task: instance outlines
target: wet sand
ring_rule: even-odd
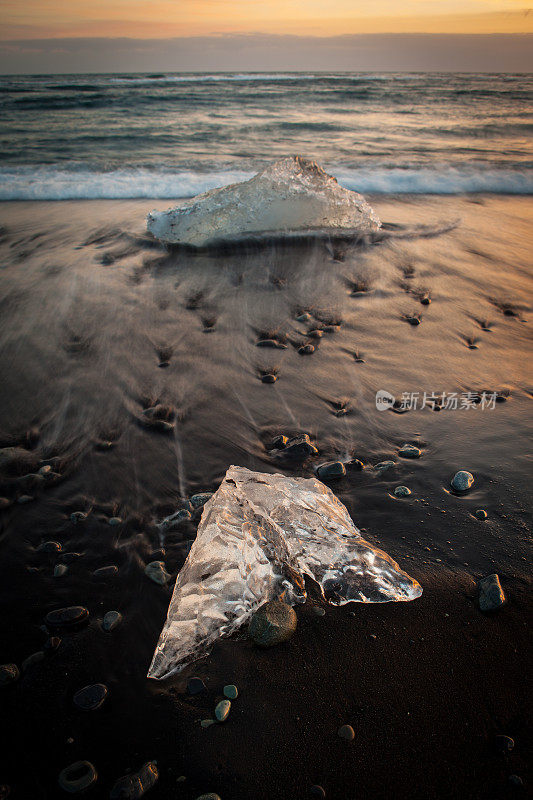
[[[386,240],[353,248],[320,242],[213,254],[167,253],[144,236],[144,214],[169,202],[6,203],[1,207],[1,444],[24,449],[2,472],[2,492],[11,505],[1,511],[3,662],[20,663],[42,647],[48,636],[40,628],[48,611],[77,603],[90,609],[90,625],[61,637],[61,645],[2,691],[4,728],[9,739],[0,778],[17,798],[66,797],[56,784],[59,770],[80,758],[93,762],[100,776],[86,797],[107,797],[116,778],[156,758],[161,778],[147,797],[192,799],[211,790],[226,800],[306,798],[311,784],[322,784],[328,798],[504,798],[527,792],[531,726],[526,683],[531,670],[530,482],[531,382],[531,200],[499,196],[452,198],[369,197],[386,226]],[[194,538],[197,518],[165,540],[163,553],[155,523],[197,491],[215,489],[230,464],[309,476],[318,462],[353,456],[366,466],[331,485],[368,541],[384,549],[425,588],[414,603],[327,607],[325,617],[315,615],[316,592],[298,613],[299,629],[289,643],[267,652],[255,650],[244,635],[218,644],[210,657],[167,683],[148,682],[145,677],[173,589],[149,582],[143,565],[160,557],[175,576]],[[380,388],[394,393],[499,393],[495,407],[435,411],[428,407],[401,414],[375,409],[375,394]],[[321,453],[314,461],[289,468],[270,452],[273,435],[308,432]],[[497,571],[510,602],[495,616],[481,614],[476,603],[476,580]],[[78,688],[95,681],[107,684],[111,695],[97,712],[78,711],[71,700]],[[240,693],[225,724],[201,729],[225,683],[236,683]],[[52,577],[61,556],[37,549],[50,539],[79,554],[62,577]],[[148,428],[143,410],[158,402],[170,406],[168,432]],[[449,480],[459,468],[473,472],[476,484],[465,497],[449,494]],[[30,490],[20,477],[46,464],[54,475]],[[103,614],[113,608],[124,614],[121,626],[106,635],[100,627]],[[193,699],[183,692],[188,675],[202,676],[208,692]],[[516,748],[506,757],[495,752],[494,735],[512,735]],[[396,451],[406,441],[421,447],[421,459],[401,459]],[[434,232],[457,220],[458,226],[434,237],[412,232],[419,224]],[[354,726],[355,741],[343,742],[335,733],[344,722]],[[118,574],[99,580],[92,571],[115,563]],[[380,476],[371,466],[388,458],[398,464]],[[256,346],[265,336],[287,346],[273,349]],[[74,525],[69,517],[75,510],[89,513],[85,523]],[[407,499],[392,496],[398,484],[413,490]],[[523,778],[521,790],[508,783],[511,773]],[[297,347],[310,342],[316,351],[302,356]],[[273,385],[261,383],[262,373],[278,375]],[[479,507],[488,511],[486,522],[472,516]],[[308,323],[295,320],[305,310],[312,315]]]

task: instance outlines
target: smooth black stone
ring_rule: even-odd
[[[136,800],[144,795],[148,790],[154,786],[158,779],[158,771],[156,762],[148,762],[137,772],[122,777],[115,783],[111,791],[110,796],[111,800]]]
[[[73,698],[74,704],[79,708],[85,710],[95,710],[101,707],[108,694],[108,689],[104,684],[98,683],[97,684],[89,685],[76,692]]]
[[[118,573],[118,567],[115,565],[109,565],[97,569],[93,572],[93,576],[98,579],[106,579],[115,575]]]
[[[513,750],[514,746],[514,741],[512,738],[505,735],[497,735],[495,738],[495,744],[496,748],[500,753],[505,754],[509,753]]]
[[[50,611],[45,618],[46,625],[53,628],[56,627],[70,627],[75,626],[89,619],[89,612],[85,607],[77,606],[72,606]]]
[[[315,352],[315,348],[313,345],[307,344],[300,347],[299,346],[298,353],[301,355],[311,354]]]
[[[287,436],[283,435],[277,435],[272,441],[272,448],[277,449],[283,449],[286,445],[289,440]]]
[[[193,677],[188,680],[187,686],[187,690],[188,694],[192,696],[197,695],[204,691],[206,688],[205,684],[202,679],[197,677]]]
[[[311,443],[308,434],[303,434],[303,435],[290,439],[286,444],[283,454],[292,459],[304,459],[312,455],[316,455],[318,452],[317,448]]]
[[[310,794],[315,797],[321,798],[325,798],[326,794],[323,788],[319,785],[312,785],[310,788]]]
[[[365,467],[362,461],[358,459],[353,459],[345,463],[345,465],[346,469],[355,470],[361,470]]]
[[[276,382],[277,381],[277,377],[273,374],[266,374],[262,376],[261,381],[264,383],[268,384],[272,384]]]

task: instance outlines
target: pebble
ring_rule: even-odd
[[[205,719],[200,722],[202,728],[206,729],[210,727],[215,724],[216,724],[216,720],[209,718],[211,719]]]
[[[306,312],[301,314],[296,317],[296,321],[302,323],[307,322],[311,319],[311,315]]]
[[[404,486],[399,486],[394,489],[394,495],[397,497],[405,497],[410,495],[411,491],[408,487]]]
[[[362,461],[358,459],[351,459],[350,461],[346,462],[345,461],[345,465],[346,469],[357,470],[362,470],[364,469],[364,465]]]
[[[107,565],[94,570],[93,577],[100,579],[106,579],[115,575],[119,572],[117,565]]]
[[[259,347],[268,348],[283,349],[287,349],[287,345],[274,339],[262,339],[256,342],[256,346]]]
[[[431,304],[431,300],[430,296],[426,294],[427,295],[423,295],[420,299],[421,304],[425,305],[429,305]]]
[[[33,496],[27,495],[22,495],[18,497],[17,502],[20,504],[25,504],[34,500]]]
[[[512,785],[518,787],[524,786],[523,785],[523,781],[521,777],[515,774],[511,774],[508,778],[508,782]]]
[[[76,511],[72,513],[71,512],[70,519],[73,524],[77,524],[86,521],[88,514],[84,512],[80,511]]]
[[[103,684],[97,683],[95,684],[86,686],[79,690],[74,694],[73,701],[78,708],[85,710],[95,710],[101,707],[105,700],[108,694],[108,688]]]
[[[475,517],[479,520],[485,520],[489,517],[488,516],[487,512],[483,509],[477,509],[475,512]]]
[[[311,443],[308,434],[303,434],[303,435],[291,438],[286,444],[284,451],[284,455],[296,459],[304,459],[312,455],[317,455],[319,450]]]
[[[83,791],[93,784],[97,779],[97,773],[95,768],[89,761],[77,761],[72,764],[61,771],[58,780],[59,786],[65,791],[69,793],[78,793]]]
[[[312,338],[318,339],[323,337],[323,331],[319,329],[314,329],[310,331],[309,331],[307,335]]]
[[[405,319],[408,323],[414,326],[418,326],[420,323],[421,319],[415,316],[406,316]]]
[[[238,690],[237,686],[232,684],[224,686],[223,691],[224,696],[230,700],[235,700],[238,696]]]
[[[313,609],[314,614],[319,617],[324,617],[326,613],[325,609],[320,606],[314,606]]]
[[[389,460],[388,461],[384,461],[380,462],[374,466],[374,470],[375,470],[381,474],[387,470],[391,468],[396,466],[396,462]]]
[[[320,479],[324,480],[341,478],[346,475],[346,469],[344,464],[339,461],[331,461],[323,464],[317,467],[317,474]]]
[[[461,470],[456,473],[453,477],[451,481],[451,485],[454,490],[458,492],[465,492],[469,490],[472,486],[474,482],[474,477],[471,473],[467,471]]]
[[[214,793],[207,793],[197,797],[196,800],[221,800],[221,798],[218,794]]]
[[[62,545],[55,541],[48,541],[41,544],[37,549],[39,552],[54,553],[60,552],[62,549]]]
[[[108,519],[108,524],[111,526],[117,526],[123,523],[121,518],[117,516],[112,517]]]
[[[121,623],[122,619],[122,614],[117,611],[113,610],[106,613],[103,618],[102,623],[102,629],[107,632],[111,631],[115,628]]]
[[[497,735],[495,738],[495,744],[497,751],[503,754],[506,754],[512,751],[514,747],[514,740],[510,737],[506,735]]]
[[[351,726],[346,724],[341,726],[338,730],[338,735],[339,737],[348,741],[353,741],[355,734],[354,730]]]
[[[183,524],[191,520],[191,513],[186,509],[179,509],[178,511],[162,520],[158,527],[165,531],[169,531],[169,532],[178,528]]]
[[[85,607],[79,606],[72,606],[51,611],[46,615],[45,620],[46,625],[50,627],[67,627],[74,626],[88,619],[89,613]]]
[[[292,607],[279,600],[274,600],[264,604],[253,614],[249,628],[249,633],[254,642],[261,647],[270,647],[286,641],[294,634],[297,624],[297,616]]]
[[[276,382],[277,380],[277,376],[273,374],[265,374],[261,376],[261,381],[266,384],[272,384]]]
[[[38,651],[27,657],[22,663],[21,666],[22,671],[25,672],[31,667],[40,662],[44,659],[45,655],[44,651]]]
[[[12,663],[8,663],[0,665],[0,687],[4,687],[8,685],[17,681],[20,676],[20,672],[16,664]]]
[[[138,772],[126,775],[117,780],[112,789],[110,795],[111,800],[136,800],[144,795],[148,790],[154,786],[158,779],[158,770],[156,761],[145,763]]]
[[[314,796],[315,797],[321,798],[325,798],[326,796],[325,790],[324,790],[322,786],[318,785],[312,785],[310,788],[310,794]]]
[[[149,578],[154,582],[160,585],[165,585],[171,579],[171,575],[166,570],[164,561],[154,561],[147,564],[144,571],[148,578]]]
[[[408,443],[404,443],[398,451],[398,455],[405,458],[418,458],[422,455],[422,451],[414,445]]]
[[[213,496],[213,492],[207,492],[205,493],[200,493],[193,495],[190,499],[191,504],[195,508],[200,508]]]
[[[63,563],[67,564],[71,563],[81,557],[81,554],[76,552],[68,552],[66,553],[62,553],[61,557]]]
[[[38,469],[37,474],[38,474],[45,476],[52,472],[52,467],[49,465],[44,465]]]
[[[281,434],[275,437],[272,441],[272,449],[283,449],[286,445],[289,440],[287,436]]]
[[[68,569],[67,565],[61,563],[55,565],[54,568],[53,576],[56,578],[64,576],[68,571]]]
[[[224,722],[228,718],[231,708],[231,703],[229,699],[224,699],[217,704],[215,708],[215,717],[218,722]]]
[[[506,600],[499,578],[498,574],[491,574],[480,580],[478,584],[479,592],[479,608],[483,611],[491,611],[496,610],[505,604]]]
[[[298,353],[301,355],[313,354],[315,351],[315,347],[310,344],[306,344],[301,346],[298,348]]]
[[[205,690],[206,688],[204,681],[200,678],[195,676],[189,679],[187,685],[187,691],[189,695],[193,696],[199,694]]]

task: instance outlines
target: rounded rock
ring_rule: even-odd
[[[506,603],[506,598],[501,585],[498,575],[494,573],[485,577],[479,581],[478,585],[479,591],[479,607],[481,611],[495,611],[501,607]]]
[[[325,790],[324,790],[322,786],[318,785],[312,785],[310,788],[310,794],[315,797],[321,798],[325,798],[326,796]]]
[[[117,780],[112,789],[110,795],[111,800],[136,800],[144,795],[148,790],[154,786],[158,779],[159,774],[156,761],[145,763],[138,772],[124,776]]]
[[[89,761],[77,761],[72,764],[61,771],[58,780],[59,786],[65,791],[69,793],[78,793],[83,791],[93,784],[97,779],[97,773],[95,768]]]
[[[197,695],[204,691],[206,688],[204,681],[200,678],[195,676],[189,679],[187,683],[187,690],[188,694],[192,696]]]
[[[112,517],[108,519],[108,524],[111,526],[117,526],[123,523],[121,518],[117,516]]]
[[[314,606],[313,608],[313,612],[316,616],[320,617],[324,617],[326,613],[325,609],[320,606]]]
[[[154,582],[160,585],[165,585],[171,579],[171,575],[166,570],[164,561],[154,561],[147,564],[144,571],[148,578],[149,578]]]
[[[107,632],[110,632],[120,624],[122,620],[122,614],[117,611],[113,610],[106,613],[103,618],[102,623],[102,629]]]
[[[254,642],[261,647],[270,647],[286,641],[294,634],[297,626],[297,616],[292,607],[281,601],[275,600],[266,603],[259,608],[252,617],[249,628],[249,633]]]
[[[55,541],[48,541],[43,543],[37,548],[38,552],[53,553],[59,553],[62,549],[62,545]]]
[[[108,688],[103,684],[98,683],[86,686],[76,692],[73,698],[74,704],[79,708],[85,710],[95,710],[101,707],[108,695]]]
[[[410,495],[411,491],[408,487],[404,486],[399,486],[394,489],[394,495],[397,497],[405,497]]]
[[[276,382],[277,380],[277,376],[273,374],[264,374],[266,375],[262,375],[261,379],[262,383],[268,384],[272,384]]]
[[[360,471],[364,469],[364,465],[362,461],[358,459],[354,458],[347,462],[345,462],[345,466],[347,470],[348,469],[356,471]]]
[[[477,509],[475,512],[475,517],[479,520],[485,520],[489,517],[488,516],[487,512],[483,509]]]
[[[4,687],[9,685],[17,681],[20,676],[20,672],[16,664],[12,663],[8,663],[0,666],[0,687]]]
[[[308,322],[311,318],[310,314],[306,312],[304,312],[296,317],[296,321],[302,323]]]
[[[231,708],[231,703],[229,699],[224,699],[217,704],[215,708],[215,717],[218,722],[222,722],[226,721],[229,715]]]
[[[421,457],[422,453],[420,449],[413,445],[408,443],[404,443],[398,451],[398,455],[404,458],[411,458],[413,459]]]
[[[197,797],[196,800],[221,800],[221,798],[218,794],[214,793],[207,793]]]
[[[108,566],[101,567],[93,571],[93,577],[103,580],[112,577],[118,573],[118,567],[115,565],[106,565]]]
[[[451,481],[451,485],[453,489],[457,492],[463,493],[469,490],[472,486],[474,482],[474,476],[470,472],[463,470],[456,472]]]
[[[339,461],[332,461],[322,464],[317,467],[317,475],[322,480],[338,479],[346,475],[346,469],[344,463]]]
[[[77,524],[83,522],[87,519],[88,515],[87,513],[80,511],[74,511],[76,512],[72,512],[70,516],[70,520],[73,524]]]
[[[272,448],[277,449],[283,449],[286,445],[289,440],[287,436],[281,434],[277,436],[272,440]]]
[[[224,686],[223,691],[224,696],[230,700],[235,700],[238,696],[238,689],[236,685],[231,684]]]
[[[305,344],[307,345],[303,345],[298,348],[298,353],[301,355],[313,354],[315,352],[315,348],[314,346],[310,344]]]
[[[510,737],[506,735],[497,735],[495,738],[495,746],[498,752],[505,754],[510,753],[514,748],[514,740]]]
[[[72,606],[51,611],[46,615],[45,620],[46,625],[53,628],[56,627],[71,627],[80,624],[88,619],[89,613],[85,607],[79,606]]]
[[[509,784],[516,787],[522,787],[523,785],[523,779],[519,776],[515,774],[511,774],[510,776],[509,774],[508,780]]]
[[[374,470],[376,470],[380,475],[384,472],[396,466],[396,462],[391,460],[387,460],[378,463],[374,466]]]
[[[347,724],[341,726],[338,730],[338,736],[343,739],[347,741],[352,741],[355,737],[355,733],[353,727]]]
[[[194,495],[190,498],[190,502],[192,506],[196,509],[202,507],[213,496],[213,492],[206,492],[202,493],[198,493]]]
[[[56,564],[54,568],[53,576],[56,578],[64,576],[68,571],[68,567],[64,564]]]

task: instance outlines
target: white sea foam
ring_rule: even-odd
[[[172,199],[189,197],[214,188],[249,179],[256,172],[224,169],[205,172],[191,170],[151,169],[119,169],[112,171],[92,171],[88,169],[75,169],[57,168],[48,165],[37,167],[7,167],[0,169],[0,200],[142,199]],[[402,168],[376,167],[345,168],[326,165],[327,171],[336,176],[343,187],[363,193],[404,193],[453,194],[482,192],[525,195],[533,193],[533,170],[478,167],[461,168],[444,165],[433,167]]]

